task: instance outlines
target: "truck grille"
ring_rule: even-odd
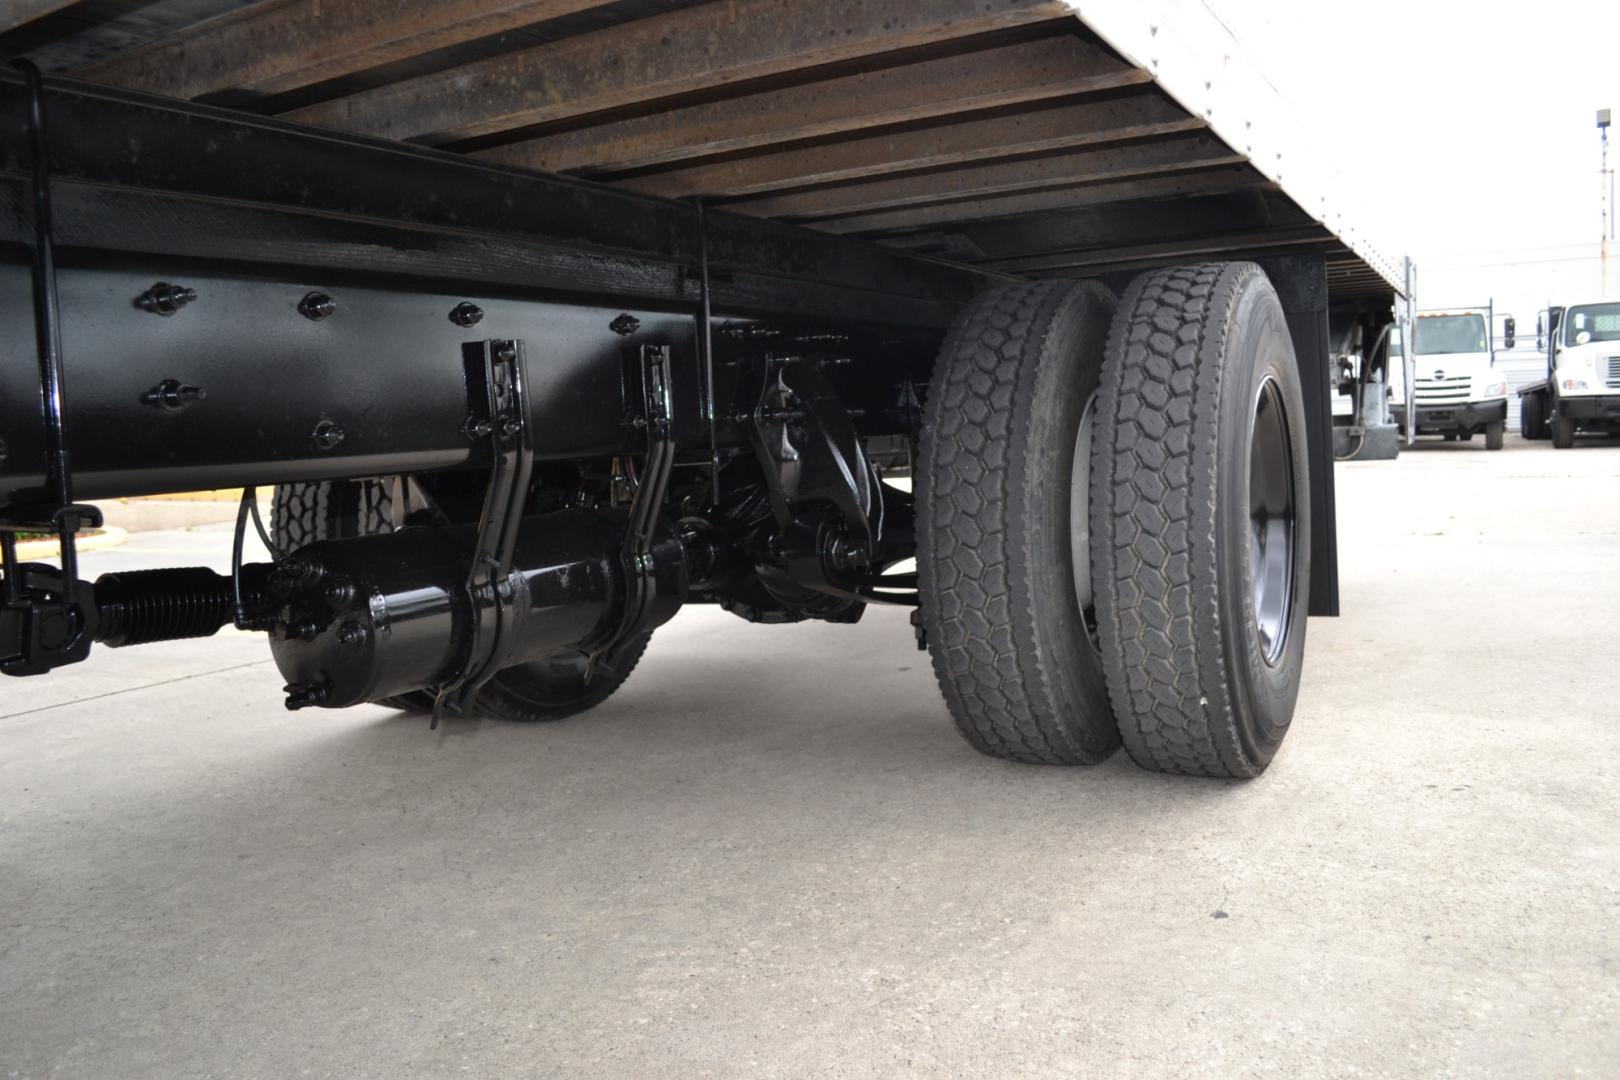
[[[1471,377],[1467,375],[1437,378],[1415,379],[1414,402],[1418,405],[1446,405],[1467,403],[1471,388]]]
[[[1606,384],[1608,388],[1620,389],[1620,356],[1610,356],[1607,360]]]

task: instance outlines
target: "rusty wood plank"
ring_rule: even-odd
[[[759,216],[810,219],[889,210],[1031,190],[1163,174],[1243,162],[1243,157],[1211,135],[1200,133],[1145,142],[1127,143],[1079,150],[1047,156],[1002,161],[767,196],[727,204],[727,208]]]
[[[1220,168],[1170,176],[1135,179],[945,203],[829,219],[812,223],[817,230],[849,235],[875,235],[906,230],[933,228],[1025,215],[1096,206],[1137,199],[1219,193],[1276,186],[1259,173],[1247,166]]]
[[[1307,215],[1273,186],[1174,196],[1130,197],[1098,205],[1065,208],[997,220],[968,223],[951,228],[900,235],[886,243],[922,253],[940,250],[955,252],[966,261],[985,264],[1009,260],[1046,258],[1120,247],[1286,228],[1313,224]]]
[[[889,173],[955,166],[992,159],[1071,149],[1091,144],[1191,131],[1203,128],[1206,123],[1160,93],[1143,93],[1121,98],[1081,102],[1014,115],[998,115],[865,136],[836,143],[797,147],[767,154],[634,177],[617,182],[617,186],[644,193],[672,197],[702,195],[734,197],[873,177]]]
[[[0,33],[6,32],[42,18],[79,2],[79,0],[8,0],[0,9]]]
[[[294,89],[510,29],[568,15],[600,5],[604,0],[393,0],[263,0],[255,5],[198,24],[190,29],[77,70],[72,75],[89,81],[182,98],[192,98],[226,89],[244,89],[267,95]]]
[[[992,261],[982,265],[1006,271],[1029,274],[1054,273],[1062,271],[1107,269],[1111,270],[1134,269],[1208,255],[1252,254],[1273,249],[1334,240],[1333,234],[1319,224],[1279,229],[1267,229],[1105,248],[1047,256]]]
[[[976,223],[965,229],[984,260],[1010,259],[1206,236],[1212,233],[1234,233],[1309,224],[1311,220],[1293,203],[1271,187],[1252,188],[1167,197],[1138,198],[990,222]]]
[[[633,117],[541,136],[477,152],[480,158],[550,172],[578,172],[592,177],[863,130],[1142,84],[1151,80],[1148,73],[1124,63],[1096,43],[1065,32],[1059,36],[995,46],[963,54],[927,59]]]
[[[867,0],[719,0],[458,67],[291,112],[287,119],[366,135],[439,144],[877,54],[1073,15],[1059,0]]]

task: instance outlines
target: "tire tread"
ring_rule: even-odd
[[[1092,764],[1113,750],[1111,731],[1107,752],[1088,751],[1052,705],[1050,665],[1064,659],[1049,655],[1035,629],[1037,594],[1020,530],[1026,523],[1014,460],[1021,424],[1028,424],[1035,386],[1030,358],[1041,353],[1057,311],[1077,289],[1097,290],[1111,306],[1113,297],[1091,282],[1045,281],[1006,286],[982,295],[965,310],[944,342],[926,408],[918,473],[920,523],[917,554],[923,619],[935,674],[956,726],[968,743],[989,756],[1029,763]]]
[[[1264,766],[1245,755],[1230,709],[1224,665],[1219,662],[1221,633],[1216,539],[1217,409],[1222,371],[1217,337],[1232,316],[1244,274],[1261,272],[1251,263],[1210,263],[1170,268],[1140,276],[1124,294],[1112,330],[1103,371],[1097,433],[1112,432],[1113,444],[1094,453],[1092,536],[1105,674],[1124,746],[1134,762],[1154,771],[1201,776],[1255,776]]]

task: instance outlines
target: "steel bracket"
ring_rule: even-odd
[[[635,637],[647,625],[658,596],[657,584],[658,564],[653,555],[659,516],[664,503],[676,454],[673,430],[672,349],[667,345],[643,345],[641,351],[644,416],[636,420],[646,431],[647,451],[642,477],[631,505],[629,526],[622,555],[627,590],[621,616],[615,630],[590,650],[586,676],[588,682],[612,651]]]
[[[466,344],[463,349],[469,411],[465,430],[473,437],[487,441],[491,457],[491,472],[479,524],[478,536],[465,587],[474,614],[472,628],[457,675],[438,692],[433,713],[433,727],[442,717],[468,715],[479,689],[501,669],[512,644],[515,605],[520,601],[520,583],[511,574],[515,546],[532,474],[534,452],[527,404],[524,347],[519,340],[493,340]]]

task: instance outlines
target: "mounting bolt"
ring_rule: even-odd
[[[272,594],[283,597],[289,596],[296,591],[319,582],[325,576],[325,570],[317,564],[300,558],[289,557],[276,562],[273,567],[268,584]]]
[[[350,621],[344,623],[337,632],[336,639],[339,645],[346,646],[356,646],[363,645],[369,637],[369,633],[365,626],[358,622]]]
[[[316,448],[322,451],[330,451],[336,448],[344,441],[346,434],[342,428],[334,421],[329,419],[321,419],[315,426],[310,437]]]
[[[356,593],[355,587],[350,581],[340,578],[334,578],[327,583],[324,592],[327,602],[334,607],[342,607],[348,605],[354,600]]]
[[[641,324],[639,319],[627,313],[623,313],[612,320],[609,327],[612,332],[621,336],[627,336],[636,332]]]
[[[72,615],[63,610],[46,610],[40,614],[35,637],[43,651],[55,652],[64,649],[75,641],[78,636],[76,622]]]
[[[287,694],[285,705],[289,711],[296,711],[308,707],[321,705],[328,699],[329,691],[324,684],[314,684],[310,685],[293,683],[285,686],[284,690]]]
[[[158,282],[137,297],[134,304],[143,310],[164,316],[171,316],[183,307],[197,299],[196,290],[188,287]]]
[[[502,420],[500,426],[500,434],[503,439],[510,439],[516,436],[522,429],[522,423],[518,418],[509,416]]]
[[[173,378],[165,380],[142,395],[141,400],[143,404],[160,408],[166,411],[177,412],[188,406],[206,398],[206,392],[203,388],[183,383]]]
[[[863,547],[852,543],[847,538],[841,537],[831,543],[828,553],[830,560],[835,568],[842,570],[863,567],[869,564],[869,559]]]
[[[504,362],[512,362],[516,357],[516,343],[511,341],[502,341],[497,344],[494,351],[495,359]]]
[[[479,306],[470,302],[460,302],[449,313],[449,320],[456,325],[465,328],[472,327],[482,320],[484,313]]]
[[[299,303],[298,308],[299,313],[311,320],[316,321],[323,320],[334,313],[336,305],[335,300],[327,294],[317,291],[312,291],[305,295]]]
[[[494,430],[493,424],[487,420],[475,417],[469,417],[463,426],[463,433],[470,440],[475,441],[489,436]]]

